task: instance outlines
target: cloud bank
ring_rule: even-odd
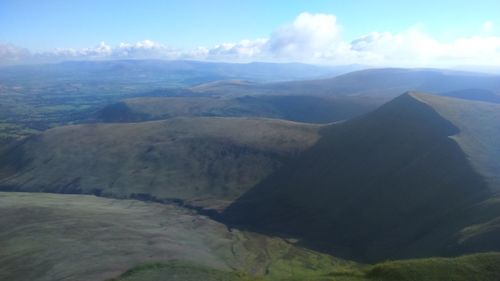
[[[349,42],[342,38],[342,28],[334,15],[302,13],[289,23],[271,32],[269,38],[247,39],[236,42],[227,42],[211,47],[200,47],[188,50],[180,49],[157,42],[146,40],[133,44],[124,42],[116,46],[109,46],[104,41],[92,48],[70,49],[56,49],[44,52],[31,52],[26,49],[7,44],[0,44],[0,63],[51,62],[66,60],[131,59],[186,59],[241,62],[252,61],[292,61],[329,64],[348,64],[353,63],[377,65],[429,66],[448,65],[500,65],[500,37],[492,35],[495,27],[493,22],[487,21],[479,28],[476,36],[458,38],[448,42],[442,42],[425,33],[422,28],[415,26],[398,33],[375,31]]]

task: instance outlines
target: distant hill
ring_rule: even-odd
[[[275,170],[284,163],[317,142],[319,126],[269,119],[224,118],[178,118],[164,121],[120,124],[95,124],[58,127],[22,141],[14,147],[3,152],[0,158],[0,187],[5,190],[95,194],[123,198],[134,198],[150,200],[178,200],[215,208],[221,207],[239,196]]]
[[[471,100],[481,101],[495,103],[500,103],[500,94],[496,94],[491,91],[479,89],[466,89],[462,90],[459,90],[450,92],[442,93],[439,95],[444,96],[458,98],[462,99]]]
[[[359,65],[333,66],[319,66],[297,63],[266,63],[262,62],[244,63],[227,63],[184,60],[106,60],[104,61],[71,61],[53,64],[6,66],[0,67],[0,79],[7,84],[11,81],[25,81],[25,86],[29,86],[31,82],[43,80],[45,83],[61,81],[69,81],[82,83],[97,82],[137,84],[143,83],[181,85],[194,85],[218,80],[235,79],[258,81],[281,81],[303,79],[309,79],[334,76],[365,68]]]
[[[285,166],[241,197],[225,211],[224,216],[228,222],[254,229],[303,239],[303,243],[343,256],[366,261],[442,255],[452,255],[468,252],[500,250],[500,243],[495,239],[500,233],[500,200],[496,196],[500,188],[498,176],[500,153],[497,143],[500,138],[500,106],[495,104],[410,93],[399,97],[375,111],[364,116],[321,129],[321,139],[298,159]]]
[[[365,96],[378,97],[381,104],[407,91],[415,91],[432,93],[436,94],[467,89],[477,89],[490,91],[495,94],[500,94],[500,76],[485,74],[437,69],[416,69],[388,68],[386,69],[371,69],[355,71],[328,79],[271,83],[265,84],[236,84],[232,82],[205,85],[192,88],[194,91],[211,93],[241,95],[259,94],[274,95],[305,95],[328,96]]]
[[[269,96],[219,97],[215,96],[197,97],[146,97],[127,99],[121,102],[108,105],[98,112],[97,119],[106,122],[133,122],[164,119],[178,117],[216,116],[221,117],[261,117],[282,119],[299,122],[314,123],[329,123],[354,117],[375,109],[379,105],[375,100],[368,98],[321,97],[313,96]]]
[[[293,121],[313,123],[329,123],[352,118],[369,112],[404,92],[416,90],[465,99],[500,103],[500,76],[446,70],[428,69],[371,69],[353,72],[332,78],[319,80],[308,80],[272,83],[260,83],[243,80],[222,80],[197,85],[174,97],[171,92],[162,95],[158,92],[145,93],[143,97],[129,99],[108,105],[98,112],[97,119],[107,122],[124,122],[154,120],[182,116],[256,117],[279,118]]]

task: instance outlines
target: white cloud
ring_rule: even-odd
[[[58,48],[52,51],[48,52],[44,52],[39,54],[41,56],[50,57],[77,58],[92,58],[90,59],[99,58],[104,58],[109,56],[113,53],[113,49],[108,45],[104,42],[102,42],[95,47],[89,48],[78,49],[70,48],[65,49],[61,48]]]
[[[360,58],[365,59],[373,63],[383,63],[388,62],[406,64],[411,63],[418,64],[426,64],[430,62],[442,52],[443,46],[438,42],[424,33],[417,27],[412,27],[407,30],[397,34],[393,34],[389,32],[374,32],[368,35],[362,37],[351,42],[351,50]]]
[[[134,44],[124,43],[120,43],[118,47],[112,49],[111,57],[116,58],[160,58],[169,59],[178,58],[180,51],[175,49],[151,40],[144,40]]]
[[[11,44],[1,43],[0,41],[0,64],[5,64],[14,63],[18,62],[23,61],[30,57],[30,52],[26,49],[15,46]]]
[[[411,28],[400,33],[394,34],[387,32],[381,33],[375,32],[351,42],[351,49],[364,62],[379,64],[426,65],[437,65],[472,64],[483,64],[488,65],[500,63],[500,37],[488,36],[478,36],[459,38],[450,42],[441,42],[433,38],[418,28]]]
[[[225,43],[218,45],[213,48],[209,49],[207,54],[207,58],[212,59],[241,59],[256,58],[262,56],[264,51],[264,47],[267,43],[269,39],[261,38],[262,39],[250,40],[243,40],[237,43]]]
[[[146,40],[134,43],[122,43],[113,47],[103,42],[93,48],[67,49],[60,49],[39,53],[31,53],[27,50],[6,44],[0,44],[0,63],[7,63],[27,61],[58,61],[72,59],[105,59],[128,58],[185,59],[231,61],[295,61],[319,63],[342,64],[356,63],[376,65],[426,66],[473,64],[478,65],[500,65],[500,37],[493,35],[494,23],[487,20],[475,36],[465,37],[446,42],[441,41],[429,35],[418,25],[396,33],[375,31],[349,42],[341,38],[342,28],[334,15],[301,13],[290,23],[278,28],[270,34],[269,38],[247,39],[236,42],[223,43],[210,48],[202,46],[194,49],[178,49],[150,40]]]
[[[282,27],[273,32],[266,46],[267,50],[272,56],[281,57],[309,58],[320,57],[340,42],[340,27],[337,23],[335,15],[302,13],[290,24]]]
[[[481,28],[481,30],[482,32],[487,34],[493,31],[494,29],[494,23],[491,21],[488,21],[484,22]]]

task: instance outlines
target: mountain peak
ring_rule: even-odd
[[[269,231],[279,231],[302,238],[304,243],[330,250],[338,255],[368,261],[421,256],[449,254],[448,243],[452,243],[457,232],[470,221],[449,217],[450,213],[459,214],[465,209],[486,199],[491,195],[483,175],[477,172],[466,153],[453,137],[461,133],[460,128],[437,111],[438,105],[428,102],[433,96],[416,92],[406,92],[370,114],[341,123],[334,124],[323,130],[321,139],[299,159],[285,167],[250,191],[227,209],[225,216],[231,222],[242,222]]]

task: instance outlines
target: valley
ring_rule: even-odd
[[[500,0],[458,1],[298,1],[262,0],[244,1],[76,0],[70,1],[0,0],[0,281],[500,281]]]
[[[193,62],[111,61],[23,67],[1,71],[0,134],[0,280],[86,280],[107,281],[212,280],[283,281],[287,280],[374,281],[456,280],[494,281],[499,279],[500,199],[499,195],[500,79],[494,75],[435,69],[369,69],[345,73],[338,69],[298,65],[197,63]]]

